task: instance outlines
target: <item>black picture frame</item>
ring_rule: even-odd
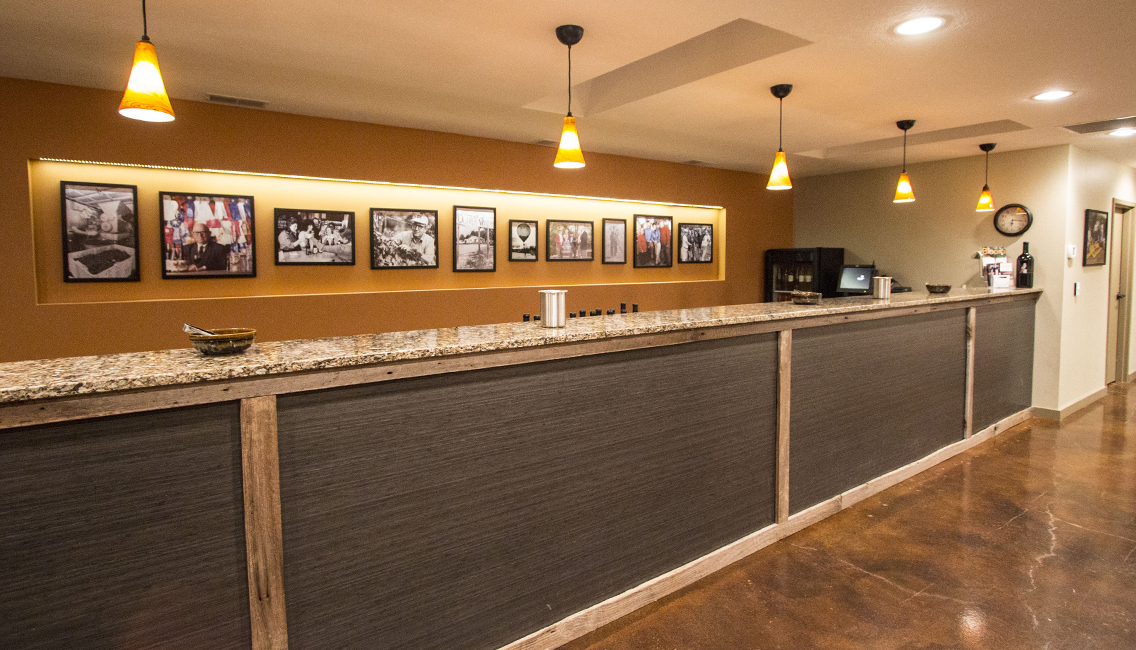
[[[406,269],[439,269],[439,225],[437,210],[388,208],[370,208],[369,214],[371,227],[370,246],[371,270]],[[418,237],[414,237],[414,221],[425,219],[425,231]]]
[[[571,261],[590,262],[594,261],[594,222],[588,221],[566,220],[546,220],[546,261]],[[568,245],[558,238],[562,235],[571,238],[573,252],[571,256],[564,256]],[[586,244],[586,257],[584,250]],[[586,243],[582,240],[587,239]]]
[[[513,262],[535,262],[539,260],[539,225],[537,220],[511,220],[508,223],[509,250],[508,261]],[[529,237],[533,238],[530,246],[528,242]]]
[[[1085,221],[1082,266],[1104,266],[1107,262],[1107,249],[1109,214],[1104,211],[1085,209]]]
[[[602,233],[602,245],[601,264],[627,264],[627,219],[605,218],[601,221]],[[617,231],[621,234],[613,238],[609,233]],[[609,231],[608,224],[619,227]]]
[[[633,268],[669,268],[673,266],[673,217],[665,216],[635,214],[634,219],[634,234],[635,252],[633,256]],[[649,241],[652,225],[659,233],[658,249],[652,252],[650,244],[655,242]],[[645,241],[640,241],[641,235]]]
[[[233,195],[213,193],[159,191],[158,203],[161,227],[159,233],[162,273],[162,279],[183,279],[256,277],[255,198],[247,195]],[[202,258],[196,254],[197,247],[193,239],[192,231],[201,220],[208,226],[210,243],[228,247],[229,251],[224,255],[226,269],[200,270],[188,270],[192,265],[191,257]],[[204,255],[212,265],[217,258],[207,247]],[[217,218],[218,200],[227,219]],[[198,219],[203,210],[208,210],[208,219]]]
[[[713,229],[713,224],[687,223],[677,223],[678,262],[687,264],[712,263],[714,246]],[[688,241],[688,237],[692,238],[697,237],[699,242]],[[684,256],[690,258],[684,260]]]
[[[455,205],[453,209],[453,272],[496,272],[496,207],[459,206]],[[471,238],[476,239],[473,243],[469,242]]]
[[[273,240],[274,262],[276,266],[353,266],[356,262],[356,238],[355,215],[354,211],[317,210],[286,208],[275,208],[273,216],[274,235]]]
[[[137,201],[137,186],[121,184],[72,181],[60,181],[60,217],[62,236],[63,282],[129,282],[140,281]],[[107,214],[109,209],[114,209],[114,215]]]

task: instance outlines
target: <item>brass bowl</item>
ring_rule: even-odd
[[[929,293],[936,294],[943,294],[948,293],[952,286],[948,284],[931,284],[929,283],[925,285]]]
[[[208,335],[190,334],[189,338],[194,348],[205,355],[223,355],[240,353],[250,347],[254,341],[256,330],[244,328],[223,328],[219,329],[213,329],[214,335]]]
[[[813,292],[793,291],[791,295],[792,302],[795,304],[804,305],[818,305],[822,294],[818,292]]]

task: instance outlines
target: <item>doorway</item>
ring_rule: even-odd
[[[1130,292],[1132,288],[1133,273],[1132,264],[1136,229],[1133,225],[1134,205],[1113,199],[1110,239],[1109,300],[1106,369],[1106,383],[1125,382],[1129,379],[1131,328],[1132,313]]]

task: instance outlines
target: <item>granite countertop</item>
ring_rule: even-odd
[[[886,302],[866,297],[823,299],[819,305],[796,305],[786,302],[710,307],[569,319],[565,328],[544,328],[538,323],[510,323],[327,338],[257,343],[241,355],[206,357],[189,348],[161,351],[0,363],[0,404],[51,398],[355,366],[403,360],[453,355],[719,326],[964,301],[996,294],[1020,295],[1040,293],[1040,289],[990,291],[984,289],[957,289],[943,295],[920,292],[895,294]]]

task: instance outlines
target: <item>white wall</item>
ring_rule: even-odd
[[[1013,259],[1022,251],[1021,241],[1028,241],[1036,264],[1035,286],[1045,290],[1037,306],[1034,370],[1034,405],[1057,411],[1104,387],[1108,284],[1107,267],[1082,269],[1080,259],[1085,207],[1110,211],[1112,198],[1130,199],[1136,191],[1136,171],[1064,144],[1055,147],[990,154],[990,186],[997,206],[1021,202],[1033,211],[1034,225],[1022,237],[1006,238],[993,228],[993,213],[976,213],[975,206],[983,184],[984,158],[980,152],[974,157],[909,165],[916,201],[905,205],[892,203],[899,167],[798,179],[794,189],[794,245],[800,247],[825,246],[845,247],[848,262],[875,263],[880,270],[919,290],[927,282],[976,285],[981,281],[974,253],[983,246],[1005,246]],[[1070,263],[1065,257],[1065,245],[1077,244],[1078,258]],[[1074,300],[1072,290],[1074,281],[1082,282],[1082,295]]]

